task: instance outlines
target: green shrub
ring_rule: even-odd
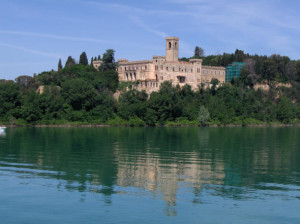
[[[109,119],[106,123],[106,124],[111,125],[128,125],[128,121],[127,121],[123,119],[118,116],[113,117],[115,118]]]
[[[137,117],[131,117],[129,120],[129,125],[132,126],[145,126],[146,124],[143,120]]]

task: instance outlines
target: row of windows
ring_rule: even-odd
[[[180,72],[188,72],[189,69],[187,68],[183,68],[179,67],[178,70]],[[155,71],[157,71],[159,67],[157,64],[155,67]],[[176,72],[174,71],[176,70],[175,67],[172,67],[172,71]],[[201,69],[200,71],[200,68],[197,68],[197,72],[200,73]],[[160,70],[163,70],[163,65],[161,65],[160,68]],[[193,73],[193,68],[190,68],[190,72]],[[166,67],[166,71],[169,71],[169,67]]]
[[[223,71],[214,71],[210,70],[212,71],[208,70],[202,70],[202,74],[212,74],[219,75],[223,74],[224,76],[225,72]]]
[[[146,65],[144,66],[130,66],[126,67],[125,65],[124,70],[124,71],[131,70],[147,70],[147,66]],[[122,71],[122,67],[118,67],[120,68],[117,70]]]
[[[156,82],[145,82],[144,85],[142,81],[139,85],[141,87],[145,87],[143,86],[148,87],[158,87],[158,83]]]
[[[126,78],[124,78],[128,81],[137,80],[136,77],[136,73],[131,74],[133,73],[128,74],[130,73],[126,73]]]

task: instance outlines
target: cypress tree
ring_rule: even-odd
[[[86,65],[88,65],[88,61],[87,56],[85,52],[82,52],[81,56],[80,54],[79,64]]]
[[[66,62],[65,67],[70,68],[71,66],[75,65],[75,60],[70,56],[69,56]]]
[[[99,55],[98,54],[98,59],[96,60],[101,60],[101,56]]]
[[[62,70],[62,63],[60,58],[59,60],[58,67],[58,71]]]

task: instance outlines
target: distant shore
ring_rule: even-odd
[[[57,125],[49,124],[50,125],[45,124],[25,125],[14,125],[16,124],[10,125],[0,125],[0,127],[33,127],[46,128],[51,127],[64,128],[81,127],[85,128],[94,127],[300,127],[300,123],[294,124],[275,124],[269,123],[271,124],[265,123],[267,124],[246,124],[248,125],[233,124],[221,125],[213,124],[205,126],[197,125],[182,125],[184,124],[178,125],[157,125],[153,126],[145,125],[136,125],[138,126],[130,125],[126,125],[122,124],[118,125],[100,124],[61,124]]]

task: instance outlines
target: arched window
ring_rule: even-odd
[[[177,42],[175,42],[175,48],[177,48]]]
[[[136,80],[136,73],[134,73],[134,80]]]
[[[128,82],[128,73],[126,73],[126,79]]]
[[[169,48],[170,50],[172,45],[170,41],[169,43]]]
[[[156,73],[155,78],[156,76],[156,81],[158,81],[158,77]]]

